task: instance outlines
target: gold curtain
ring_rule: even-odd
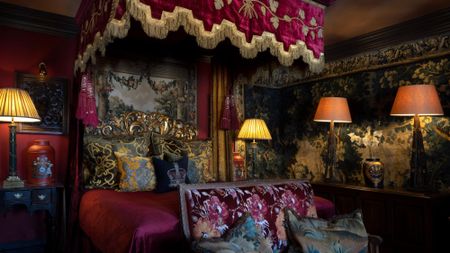
[[[229,173],[231,166],[231,140],[229,132],[220,129],[220,120],[223,108],[223,102],[227,93],[230,82],[228,70],[224,64],[213,62],[212,65],[212,93],[211,106],[212,110],[211,115],[211,135],[213,142],[213,147],[214,165],[216,169],[216,177],[218,181],[230,181]]]

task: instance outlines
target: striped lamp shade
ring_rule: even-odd
[[[246,119],[243,124],[239,132],[238,137],[240,139],[262,140],[271,140],[272,138],[270,133],[263,119],[256,119],[252,118],[254,119]]]
[[[28,93],[24,90],[15,88],[2,88],[0,91],[0,121],[9,122],[38,122],[41,120],[39,115],[33,103],[31,98]]]

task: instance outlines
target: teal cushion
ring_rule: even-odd
[[[193,244],[193,248],[195,252],[205,253],[220,252],[240,252],[247,253],[253,252],[268,253],[272,253],[270,242],[270,240],[266,240],[250,213],[245,213],[242,217],[238,219],[234,225],[223,238],[203,238],[199,241],[195,241]]]
[[[367,252],[368,242],[368,236],[363,223],[361,210],[357,210],[349,215],[335,217],[329,221],[317,218],[303,217],[299,217],[292,209],[286,209],[285,213],[288,230],[288,236],[293,247],[298,247],[298,252],[313,253],[338,253],[342,252],[349,253],[362,253]]]

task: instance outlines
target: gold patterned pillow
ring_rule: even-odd
[[[213,165],[212,146],[212,140],[197,140],[195,141],[190,141],[186,143],[188,148],[187,152],[189,160],[188,169],[188,178],[191,183],[202,183],[214,181],[214,178],[211,170]]]
[[[143,157],[148,155],[149,153],[150,136],[146,134],[142,136],[136,137],[130,141],[125,140],[121,140],[117,143],[113,145],[113,151],[116,152],[131,154],[137,156],[141,156]]]
[[[119,190],[127,192],[140,191],[150,191],[156,188],[156,180],[154,168],[152,163],[151,158],[138,156],[133,156],[125,153],[115,152],[114,153],[117,158],[118,167],[120,174]]]
[[[166,154],[172,154],[180,157],[187,153],[188,148],[186,144],[182,141],[177,139],[161,135],[156,133],[152,133],[151,137],[150,146],[151,148],[149,154],[150,156],[154,156],[161,157]]]
[[[117,168],[116,159],[114,155],[112,146],[111,142],[106,142],[102,140],[97,140],[89,142],[85,145],[83,163],[85,178],[85,187],[89,189],[97,188],[101,188],[112,189],[116,188],[118,184],[117,177]]]

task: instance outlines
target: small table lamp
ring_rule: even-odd
[[[257,145],[256,140],[271,140],[272,138],[270,133],[263,119],[258,119],[252,118],[254,119],[246,119],[243,124],[239,132],[238,137],[240,139],[247,139],[252,140],[251,146],[253,150],[252,173],[252,178],[255,179],[256,163],[256,155]]]
[[[431,190],[432,184],[430,174],[426,166],[426,161],[420,124],[419,116],[432,116],[443,115],[443,110],[440,103],[439,97],[434,85],[411,85],[399,87],[390,114],[392,116],[414,116],[414,127],[411,157],[410,164],[410,177],[409,186],[410,190],[423,191]]]
[[[0,121],[11,122],[9,126],[10,131],[9,160],[9,175],[7,179],[3,181],[3,188],[24,187],[24,182],[17,176],[16,163],[16,126],[15,122],[39,122],[40,118],[30,96],[25,90],[14,88],[4,88],[0,90]]]
[[[335,169],[337,160],[336,153],[336,137],[334,133],[334,123],[351,123],[352,121],[347,101],[347,99],[343,97],[322,97],[319,102],[314,118],[314,121],[319,122],[330,122],[330,130],[328,136],[328,142],[325,166],[324,181],[332,181],[336,180],[334,168]]]

